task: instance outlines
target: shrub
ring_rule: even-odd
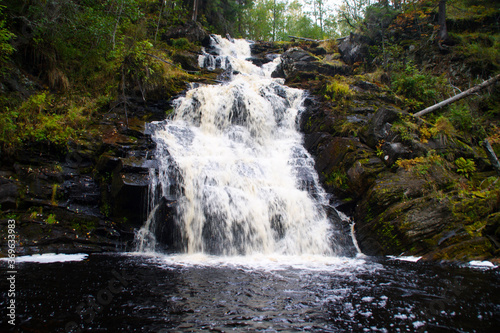
[[[191,46],[191,44],[187,38],[181,37],[183,38],[173,39],[171,42],[173,47],[177,49],[184,50],[186,50],[190,48]]]
[[[461,157],[457,159],[454,162],[457,167],[457,172],[467,178],[470,178],[471,174],[475,172],[476,170],[475,162],[473,160],[469,159],[465,159]]]
[[[345,83],[338,81],[335,81],[327,83],[325,90],[325,97],[329,100],[337,100],[342,99],[348,97],[352,95],[352,93],[348,85]]]
[[[404,102],[411,110],[416,110],[424,106],[430,105],[434,103],[439,99],[442,99],[446,84],[446,79],[442,76],[438,77],[420,72],[412,63],[408,63],[403,71],[394,75],[392,82],[392,87],[397,93],[402,95],[405,97]]]
[[[436,121],[433,128],[429,129],[434,138],[438,139],[443,145],[447,144],[448,140],[453,140],[456,134],[456,131],[449,119],[443,116],[440,116]]]

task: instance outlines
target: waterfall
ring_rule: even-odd
[[[222,68],[227,81],[218,85],[192,85],[185,95],[174,100],[175,112],[170,119],[148,124],[148,130],[156,144],[155,158],[158,162],[158,169],[152,169],[148,219],[136,236],[138,251],[156,251],[161,243],[167,245],[167,251],[224,255],[248,255],[257,253],[291,255],[311,254],[334,255],[338,249],[335,239],[336,228],[327,215],[328,200],[318,181],[312,158],[302,145],[302,136],[298,129],[298,120],[303,109],[304,91],[283,86],[283,79],[272,79],[271,74],[280,60],[258,67],[246,60],[250,57],[250,43],[244,40],[229,40],[213,35],[211,49],[199,58],[200,65],[211,69]]]

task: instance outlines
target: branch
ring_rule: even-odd
[[[500,79],[500,73],[494,77],[478,85],[448,99],[431,106],[425,109],[414,114],[415,117],[420,117],[428,113],[438,109],[449,104],[461,99],[475,93],[484,88],[494,84]]]
[[[492,147],[487,139],[486,138],[483,142],[483,147],[492,165],[496,171],[499,176],[500,174],[500,163]]]

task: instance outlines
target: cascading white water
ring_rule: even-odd
[[[181,245],[181,251],[188,253],[205,253],[225,255],[248,255],[257,253],[290,255],[311,254],[331,255],[336,252],[332,239],[333,227],[323,207],[328,204],[323,190],[319,185],[313,159],[302,146],[302,136],[297,129],[297,122],[303,107],[304,91],[284,86],[282,80],[270,78],[277,62],[258,67],[246,60],[250,55],[250,44],[244,40],[229,41],[218,36],[213,36],[213,54],[200,55],[200,65],[211,68],[225,68],[231,80],[219,85],[203,85],[192,88],[174,102],[175,112],[172,118],[164,121],[151,123],[149,129],[157,146],[155,156],[158,162],[158,170],[152,170],[150,213],[147,221],[137,235],[138,251],[150,251],[155,249],[155,225],[165,221],[155,221],[156,211],[168,201],[175,206],[175,217],[169,230],[176,230],[176,243]]]

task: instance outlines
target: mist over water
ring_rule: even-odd
[[[200,56],[199,64],[210,69],[222,68],[227,81],[218,85],[193,85],[184,96],[174,100],[175,112],[171,119],[150,124],[149,129],[157,146],[155,155],[159,168],[151,172],[150,216],[137,236],[139,251],[155,251],[155,232],[162,221],[156,220],[156,211],[166,198],[175,206],[175,225],[168,230],[176,234],[175,244],[180,244],[180,252],[225,255],[273,254],[290,255],[312,254],[317,255],[334,255],[337,251],[334,234],[335,230],[325,211],[328,201],[314,169],[314,161],[302,145],[302,136],[297,129],[298,118],[303,109],[304,91],[284,86],[282,80],[270,78],[279,60],[259,68],[247,60],[250,56],[250,44],[244,40],[230,41],[213,35],[211,52]]]

